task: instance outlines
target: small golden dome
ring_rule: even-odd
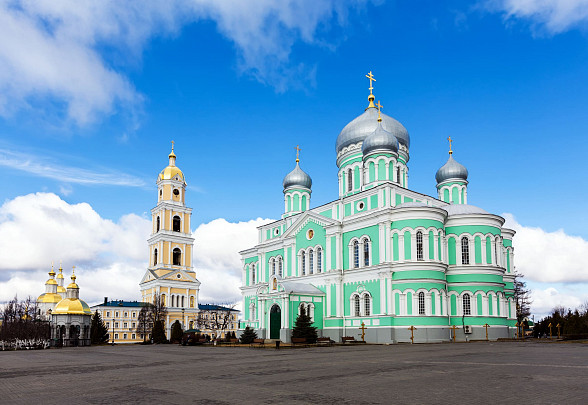
[[[57,276],[58,279],[63,279],[64,277],[62,273],[63,270],[61,265],[60,264],[59,270],[59,274]]]
[[[57,293],[66,293],[66,288],[62,286],[58,286],[57,289]]]
[[[44,284],[49,285],[57,285],[57,283],[54,279],[50,279]]]
[[[73,299],[67,298],[60,301],[56,306],[52,312],[52,314],[67,314],[88,315],[92,314],[90,307],[83,301],[79,299]]]
[[[177,175],[179,175],[180,179],[184,181],[185,181],[185,179],[182,171],[176,166],[167,166],[160,174],[158,177],[158,181],[161,180],[168,180],[172,179]]]
[[[61,301],[62,299],[60,295],[52,293],[45,293],[41,295],[40,295],[37,300],[38,303],[57,303]]]

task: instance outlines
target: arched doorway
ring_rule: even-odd
[[[279,305],[275,304],[271,307],[270,314],[270,339],[280,339],[281,319],[281,310]]]

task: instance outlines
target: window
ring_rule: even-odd
[[[359,243],[356,239],[353,244],[353,250],[354,264],[354,268],[358,268],[359,266]]]
[[[348,191],[352,191],[353,187],[352,170],[353,169],[349,169],[348,171],[348,175],[347,180],[348,186],[347,184]]]
[[[354,303],[355,315],[356,317],[360,316],[360,298],[357,294],[354,298]]]
[[[301,274],[304,275],[306,274],[306,255],[304,251],[302,251],[301,254]]]
[[[125,318],[128,317],[128,312],[124,312],[124,316]]]
[[[463,295],[463,314],[466,315],[471,315],[471,308],[470,295],[466,293],[466,294]]]
[[[314,272],[314,253],[313,249],[310,249],[309,252],[309,274],[313,274]]]
[[[322,271],[322,250],[319,246],[317,249],[317,273],[321,273]]]
[[[118,333],[115,333],[115,339],[118,339],[119,337]]]
[[[462,237],[461,241],[462,255],[462,264],[469,264],[469,241],[467,237]]]
[[[110,313],[108,310],[106,313],[106,317],[110,317]]]
[[[123,324],[123,328],[127,328],[127,324],[125,321]]]
[[[179,248],[174,248],[173,251],[173,265],[181,266],[181,252]]]
[[[105,324],[107,329],[111,328],[110,327],[110,323],[109,322],[105,322],[107,323]]]
[[[280,278],[283,277],[283,262],[281,256],[278,260],[278,275]]]
[[[132,317],[135,318],[136,318],[136,312],[132,312]]]
[[[185,305],[185,296],[182,296],[181,299],[181,306],[184,307]]]
[[[132,324],[132,328],[135,328],[136,327],[136,323],[134,321]]]
[[[118,318],[119,316],[119,312],[115,312],[115,317]]]
[[[252,264],[251,267],[251,272],[252,284],[255,284],[256,282],[256,277],[255,264]]]
[[[370,248],[369,244],[369,240],[367,238],[363,240],[363,244],[364,262],[364,266],[369,266],[369,252]]]
[[[158,253],[157,249],[154,249],[154,260],[153,264],[156,265],[157,265],[158,259]]]
[[[370,306],[371,302],[370,301],[371,297],[367,294],[365,294],[364,297],[364,316],[370,316],[371,312],[371,308]]]
[[[134,334],[132,334],[132,339],[135,340],[136,339],[136,335]]]
[[[114,325],[115,328],[118,328],[119,326],[118,322],[115,322]]]
[[[271,259],[271,275],[275,275],[276,273],[276,266],[275,259]]]
[[[190,298],[190,308],[194,308],[194,298],[192,295]]]
[[[397,174],[396,179],[398,184],[402,183],[401,182],[401,170],[399,166],[397,168]]]
[[[157,233],[160,229],[160,217],[158,216],[156,220],[156,231]]]
[[[173,231],[176,232],[181,232],[181,218],[178,216],[174,216],[173,219]]]
[[[418,311],[419,315],[425,315],[425,296],[424,292],[419,292],[418,297]]]
[[[126,340],[127,339],[127,335],[125,332],[123,335],[123,339]]]
[[[424,260],[423,251],[423,235],[421,231],[416,232],[416,252],[417,260],[421,261]]]

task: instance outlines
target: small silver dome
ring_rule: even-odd
[[[465,204],[452,204],[447,206],[441,207],[446,211],[447,211],[449,216],[456,215],[479,214],[488,214],[488,212],[483,209],[476,206]]]
[[[448,160],[437,172],[435,177],[438,184],[450,179],[456,179],[467,180],[468,174],[467,169],[462,165],[453,159],[451,154]]]
[[[375,108],[368,108],[365,112],[347,124],[340,133],[336,142],[336,150],[337,154],[345,147],[358,142],[364,141],[366,137],[375,131],[378,125],[378,110]],[[410,145],[410,140],[408,132],[402,124],[393,118],[385,114],[381,113],[382,123],[382,127],[396,137],[399,143],[405,145],[408,149]]]
[[[290,187],[296,186],[311,189],[312,183],[311,177],[300,168],[297,161],[295,168],[287,175],[285,177],[283,181],[283,186],[284,190]]]
[[[383,151],[396,153],[399,148],[399,143],[395,136],[391,133],[385,130],[381,124],[379,121],[376,129],[373,133],[366,137],[362,144],[363,155],[366,156],[370,153],[376,151]]]

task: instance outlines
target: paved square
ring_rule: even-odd
[[[186,404],[284,403],[293,404],[486,403],[549,403],[588,404],[588,344],[523,343],[513,342],[475,342],[451,344],[327,347],[286,349],[254,349],[246,347],[185,347],[173,345],[70,348],[36,351],[0,352],[0,404],[79,404],[147,403]]]

